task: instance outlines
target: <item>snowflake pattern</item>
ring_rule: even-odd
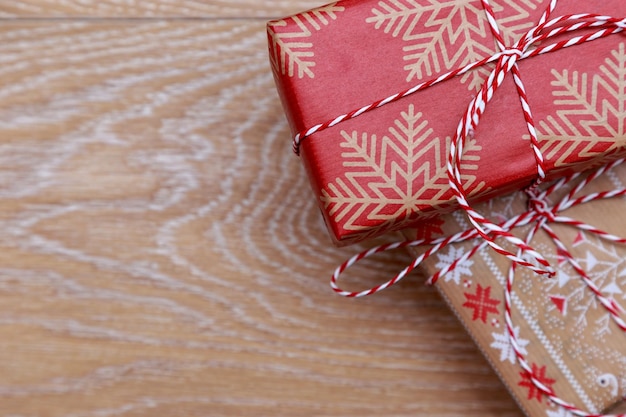
[[[312,36],[313,31],[319,31],[337,18],[337,13],[344,11],[344,7],[333,3],[328,5],[281,20],[273,21],[268,23],[268,33],[271,65],[274,71],[290,77],[298,76],[298,78],[314,78],[313,67],[316,65],[314,61],[313,43],[306,40]],[[293,30],[288,28],[292,28],[295,23]]]
[[[574,326],[581,331],[592,325],[595,330],[595,336],[601,339],[609,335],[616,330],[610,316],[602,314],[598,319],[591,323],[587,322],[591,311],[600,311],[604,310],[595,297],[589,296],[588,288],[568,265],[564,265],[557,274],[556,279],[543,281],[544,291],[553,302],[556,297],[568,308],[560,313],[572,316]],[[624,307],[626,280],[626,260],[621,249],[613,243],[606,242],[593,236],[588,236],[577,245],[577,254],[583,254],[577,260],[597,287],[607,296],[613,299]]]
[[[535,399],[541,403],[543,398],[543,392],[539,390],[531,380],[531,374],[523,370],[520,374],[522,380],[517,384],[528,389],[528,399],[530,400]],[[532,366],[532,376],[549,390],[552,391],[552,385],[557,381],[546,376],[546,366],[539,367],[539,366],[533,363]]]
[[[483,9],[480,0],[444,0],[440,1],[410,0],[382,0],[365,21],[395,38],[400,37],[404,42],[404,68],[408,73],[406,81],[420,80],[442,72],[461,67],[493,54],[496,46]],[[499,26],[507,43],[512,44],[515,38],[521,35],[534,24],[529,19],[530,11],[535,9],[542,0],[524,0],[522,1],[508,1],[505,8],[501,1],[493,2],[494,11],[500,16]],[[463,76],[462,82],[467,83],[470,90],[478,90],[489,70],[486,66]]]
[[[624,307],[626,304],[619,302],[626,299],[625,291],[626,285],[626,260],[615,245],[609,244],[596,238],[589,238],[584,242],[589,248],[586,253],[586,257],[580,262],[587,272],[589,276],[605,295],[613,299]],[[591,308],[595,309],[602,308],[597,302],[595,297],[586,297],[586,294],[581,294],[580,287],[573,290],[568,296],[571,302],[576,302],[576,307],[573,308],[574,314],[579,316],[578,322],[583,323],[583,318]],[[610,334],[614,328],[610,319],[606,315],[604,323],[598,323],[596,330],[596,336],[601,337]],[[602,255],[602,259],[594,255],[594,253]]]
[[[471,269],[474,263],[470,258],[457,264],[455,268],[444,276],[445,282],[453,281],[455,284],[460,285],[461,281],[463,275],[470,276],[474,275]],[[461,247],[450,246],[447,253],[438,253],[437,256],[439,261],[436,265],[437,270],[442,270],[451,266],[454,262],[465,254],[466,250]]]
[[[558,273],[553,279],[541,279],[524,268],[518,268],[512,295],[512,317],[516,335],[521,334],[528,339],[517,338],[529,363],[541,359],[543,365],[534,365],[534,374],[548,386],[577,387],[575,392],[564,394],[566,399],[582,409],[601,410],[616,404],[623,397],[626,384],[626,346],[623,342],[623,333],[566,260],[563,253],[557,249],[544,232],[539,232],[531,242],[532,246],[544,255]],[[452,285],[439,285],[440,291],[449,299],[466,326],[471,330],[481,346],[520,401],[531,414],[544,415],[551,409],[550,417],[570,417],[567,412],[549,405],[527,376],[521,373],[505,329],[495,329],[494,320],[502,317],[504,305],[503,292],[510,263],[488,249],[478,252],[470,269],[476,273],[483,268],[490,271],[477,282],[464,284],[467,278],[461,280],[463,287]],[[626,250],[624,246],[599,239],[592,234],[557,225],[553,229],[600,290],[624,308],[626,304]],[[527,209],[527,201],[523,194],[516,193],[475,206],[477,210],[493,219],[509,219]],[[623,235],[623,230],[603,224],[594,224],[596,219],[609,213],[612,218],[618,221],[623,200],[612,200],[603,202],[595,202],[584,206],[584,211],[572,214],[574,218],[589,222],[607,231]],[[626,163],[613,169],[589,185],[580,195],[612,189],[623,189],[626,184]],[[450,254],[450,260],[433,258],[427,261],[427,272],[437,271],[471,248],[472,242],[454,246],[463,249]],[[463,214],[456,213],[448,217],[445,229],[470,227]],[[554,194],[553,205],[578,182],[573,182]],[[530,226],[514,230],[516,235],[524,238],[530,230]],[[480,299],[492,299],[492,305],[486,304],[491,311],[482,308]],[[616,378],[607,382],[601,378],[608,372]],[[487,298],[484,287],[492,288]],[[440,253],[446,254],[447,248]]]
[[[514,350],[507,330],[505,329],[503,333],[491,333],[494,340],[490,346],[500,351],[500,362],[508,361],[514,365],[516,362],[516,355]],[[530,340],[519,338],[520,327],[518,326],[514,328],[514,332],[520,352],[525,355],[527,352],[525,348],[529,343]]]
[[[484,288],[479,284],[477,284],[477,289],[475,294],[465,293],[466,301],[462,306],[473,310],[472,321],[479,320],[486,324],[489,314],[499,314],[498,305],[500,304],[500,300],[494,299],[491,298],[491,287]]]
[[[381,139],[375,134],[341,131],[341,146],[345,150],[341,155],[346,172],[322,190],[321,200],[330,216],[347,231],[351,232],[360,239],[391,230],[401,229],[418,220],[427,220],[435,215],[432,211],[433,207],[445,207],[453,197],[449,184],[445,165],[451,139],[434,137],[432,128],[428,128],[428,123],[411,103],[408,108]],[[470,173],[478,169],[480,147],[475,140],[469,140],[466,146],[461,167],[464,174],[463,181],[472,196],[482,191],[485,185]]]
[[[626,125],[626,44],[622,43],[612,51],[599,68],[599,72],[591,77],[585,73],[581,74],[576,71],[571,72],[567,69],[560,71],[552,69],[555,105],[558,109],[555,116],[549,116],[538,123],[537,130],[539,134],[541,151],[548,161],[552,161],[556,168],[566,166],[571,167],[575,163],[584,163],[587,168],[590,162],[611,152],[625,147]]]

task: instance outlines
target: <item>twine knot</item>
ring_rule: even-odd
[[[526,45],[522,46],[514,46],[505,48],[498,54],[495,56],[503,57],[507,57],[511,60],[517,61],[519,59],[523,59],[527,49],[531,45],[527,43]]]
[[[527,195],[529,196],[528,205],[529,209],[550,223],[554,223],[556,220],[556,208],[550,205],[548,201],[544,198],[546,197],[539,194],[534,191],[527,191]]]
[[[561,199],[554,204],[550,204],[549,197],[555,192],[580,177],[580,173],[572,174],[543,189],[535,186],[527,190],[528,200],[528,210],[500,223],[494,231],[501,237],[503,232],[509,233],[520,227],[531,226],[525,238],[520,239],[517,256],[523,261],[511,263],[504,287],[504,314],[510,342],[516,356],[518,363],[529,376],[534,386],[554,403],[577,417],[601,417],[597,414],[585,412],[556,395],[552,388],[544,385],[526,358],[526,353],[520,349],[512,316],[512,294],[514,290],[515,270],[524,263],[536,264],[538,253],[529,246],[535,235],[541,230],[554,243],[560,255],[574,270],[600,305],[608,312],[611,318],[621,331],[626,333],[626,321],[624,308],[610,296],[605,295],[578,262],[568,248],[554,231],[549,223],[556,223],[589,233],[608,242],[619,244],[626,244],[626,239],[603,231],[591,225],[564,215],[560,212],[590,202],[626,196],[626,188],[589,194],[576,197],[589,183],[610,169],[626,161],[621,158],[591,173]],[[354,256],[337,268],[331,279],[331,286],[335,292],[346,297],[361,297],[376,293],[394,285],[424,261],[450,245],[469,242],[470,247],[461,255],[433,274],[427,282],[432,285],[442,276],[466,264],[474,255],[488,246],[489,242],[476,228],[470,228],[455,234],[436,238],[396,242],[375,247]],[[342,290],[337,283],[339,276],[348,268],[358,262],[375,254],[402,248],[423,246],[428,247],[406,267],[390,280],[371,289],[359,292],[353,292]]]
[[[536,375],[518,344],[513,322],[511,301],[516,267],[525,267],[543,276],[554,276],[555,272],[545,257],[529,244],[540,230],[553,241],[560,253],[576,272],[622,331],[626,333],[626,322],[621,316],[623,308],[614,300],[604,295],[579,264],[549,224],[556,223],[573,227],[614,243],[626,244],[626,239],[608,233],[583,222],[558,214],[564,210],[583,203],[626,195],[626,188],[578,197],[574,197],[584,186],[607,170],[624,161],[617,160],[592,173],[554,206],[547,200],[551,194],[581,175],[571,174],[542,191],[538,185],[546,179],[546,166],[540,147],[534,120],[518,64],[520,60],[581,44],[625,31],[626,19],[588,13],[550,18],[559,0],[551,0],[535,27],[531,28],[513,47],[507,46],[488,0],[481,0],[482,4],[499,49],[494,55],[451,71],[429,81],[423,82],[409,89],[350,112],[301,132],[294,139],[294,149],[297,154],[302,139],[343,122],[490,63],[496,64],[479,92],[470,103],[452,139],[447,164],[449,184],[460,207],[465,212],[472,227],[457,234],[431,239],[397,242],[372,248],[354,256],[337,268],[331,279],[331,286],[336,293],[348,297],[361,297],[381,291],[397,283],[423,261],[449,245],[474,241],[473,247],[429,278],[428,283],[434,283],[440,277],[462,265],[478,252],[488,246],[511,261],[505,288],[505,317],[509,338],[519,364],[531,377],[532,384],[554,403],[577,417],[597,417],[597,414],[587,413],[557,396],[551,388],[544,385]],[[486,108],[508,73],[512,74],[530,137],[530,144],[536,161],[537,181],[525,192],[528,196],[528,211],[498,224],[481,215],[471,206],[462,180],[461,161],[466,140],[474,138],[476,128]],[[348,268],[357,262],[374,254],[399,248],[429,246],[426,250],[389,281],[365,291],[353,292],[342,290],[337,283],[339,276]],[[544,42],[559,35],[594,28],[598,30],[545,45]],[[515,228],[532,225],[526,237],[521,238],[511,233]],[[516,254],[495,242],[502,238],[517,248]]]

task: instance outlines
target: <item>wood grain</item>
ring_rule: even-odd
[[[228,3],[185,1],[32,1],[0,2],[0,12],[17,16],[78,16],[62,21],[5,20],[0,24],[0,316],[0,416],[421,416],[520,416],[520,412],[444,303],[417,276],[378,296],[352,301],[334,296],[327,285],[328,275],[339,262],[363,247],[332,248],[298,160],[291,154],[289,134],[268,68],[262,19],[216,19],[181,21],[151,19],[94,21],[79,16],[146,16],[158,9],[165,15],[184,15],[195,7],[200,13],[249,16],[288,10],[295,3],[240,1]],[[365,288],[383,280],[410,260],[406,254],[397,253],[366,262],[351,273],[349,287]]]
[[[157,17],[175,18],[179,17],[192,18],[259,17],[263,18],[274,17],[279,17],[318,6],[325,2],[317,0],[268,0],[262,1],[240,0],[102,0],[0,0],[0,17],[56,18],[63,17],[86,18],[144,18]]]

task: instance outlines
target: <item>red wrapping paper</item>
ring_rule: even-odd
[[[479,0],[344,0],[268,24],[270,56],[275,79],[293,134],[450,71],[494,54],[498,50]],[[445,170],[450,140],[469,103],[492,68],[488,65],[306,138],[301,145],[301,157],[333,240],[342,245],[412,226],[457,206]],[[572,170],[582,170],[625,156],[624,105],[626,101],[625,36],[617,35],[518,62],[539,133],[539,145],[546,159],[549,180]],[[465,187],[474,200],[484,199],[528,186],[538,175],[516,89],[509,75],[488,108],[473,136],[467,143],[461,165]],[[548,4],[547,0],[499,0],[492,3],[499,26],[508,46],[533,27]],[[592,11],[585,0],[561,1],[552,16],[589,12],[619,17],[626,11],[623,0],[594,2]]]

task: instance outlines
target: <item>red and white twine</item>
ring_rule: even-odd
[[[585,412],[557,396],[552,389],[543,384],[526,360],[514,331],[511,301],[516,267],[526,267],[538,274],[552,276],[555,272],[543,255],[529,245],[538,231],[543,230],[552,240],[564,258],[580,276],[585,284],[623,332],[626,332],[625,312],[614,300],[603,294],[572,255],[550,226],[554,223],[567,225],[616,243],[625,244],[626,240],[561,214],[566,209],[592,201],[607,199],[626,195],[626,189],[595,193],[580,197],[575,197],[588,183],[609,169],[625,161],[619,160],[597,170],[584,179],[556,205],[550,206],[548,198],[553,192],[581,175],[573,174],[560,180],[543,191],[538,187],[546,177],[544,158],[540,150],[533,116],[518,65],[521,60],[603,38],[626,30],[626,18],[617,18],[589,13],[574,14],[551,18],[559,0],[551,0],[536,26],[531,29],[512,46],[506,46],[489,0],[481,0],[492,33],[499,49],[495,54],[416,85],[408,89],[306,129],[294,137],[293,149],[298,155],[302,140],[314,134],[435,85],[491,63],[496,63],[494,68],[478,93],[470,103],[453,136],[447,162],[447,168],[450,186],[460,207],[464,210],[473,228],[447,237],[398,242],[375,247],[356,255],[337,268],[331,279],[331,288],[344,297],[360,297],[376,293],[394,285],[426,259],[450,244],[478,240],[473,247],[449,265],[433,275],[428,281],[431,285],[488,245],[511,261],[504,294],[505,302],[505,320],[509,338],[519,364],[528,374],[533,384],[554,403],[564,408],[574,415],[584,417],[595,417],[599,415]],[[498,225],[472,209],[462,183],[460,168],[463,151],[467,138],[475,131],[486,108],[508,73],[512,74],[529,134],[531,147],[536,161],[537,181],[525,191],[529,198],[529,210]],[[415,246],[430,246],[427,250],[388,282],[365,291],[357,292],[344,291],[337,284],[338,278],[345,270],[359,261],[380,252]],[[584,34],[550,44],[535,46],[554,37],[588,28]],[[526,237],[522,239],[512,234],[513,229],[534,224]],[[510,252],[495,242],[498,237],[517,247],[517,253]]]
[[[455,269],[489,244],[474,227],[450,236],[437,238],[398,242],[375,247],[354,256],[337,268],[331,279],[331,286],[335,292],[346,297],[361,297],[376,293],[393,285],[402,279],[426,259],[451,244],[473,241],[477,241],[468,251],[444,268],[438,271],[427,280],[428,284],[434,284],[439,278]],[[555,244],[560,255],[570,264],[599,302],[608,312],[621,331],[626,332],[625,310],[611,298],[604,295],[553,230],[550,224],[564,224],[595,235],[602,239],[619,244],[626,244],[626,239],[608,233],[588,224],[560,214],[565,210],[588,202],[626,196],[626,188],[590,194],[578,197],[575,196],[593,180],[615,166],[623,163],[625,159],[620,159],[595,171],[585,178],[561,200],[556,204],[551,206],[547,198],[565,185],[577,179],[581,174],[577,173],[563,178],[545,190],[539,191],[535,188],[530,188],[525,191],[529,197],[529,210],[497,225],[501,231],[508,233],[517,228],[530,225],[534,225],[522,242],[526,248],[538,231],[542,229]],[[415,259],[405,268],[389,281],[371,289],[359,292],[352,292],[341,289],[337,283],[339,277],[345,270],[359,261],[375,254],[396,249],[416,246],[429,246],[427,250]],[[574,415],[584,417],[600,417],[600,415],[586,412],[557,396],[552,389],[543,384],[528,362],[519,345],[512,316],[512,295],[516,268],[520,263],[512,262],[508,272],[504,293],[505,304],[504,315],[508,335],[518,363],[528,374],[533,384],[554,403],[566,409]],[[521,257],[524,251],[520,247],[516,256]],[[625,413],[613,417],[626,417]]]

